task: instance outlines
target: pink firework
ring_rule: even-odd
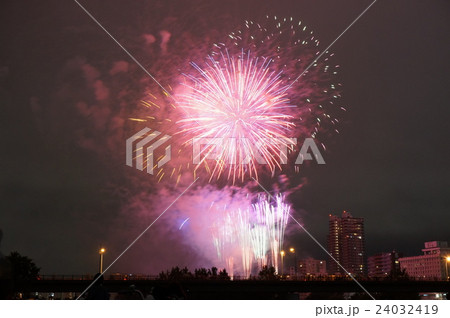
[[[272,60],[255,57],[249,52],[233,56],[226,52],[217,59],[209,55],[208,61],[203,68],[193,63],[197,76],[186,74],[185,93],[178,96],[178,105],[186,114],[185,118],[178,121],[182,126],[181,133],[191,136],[190,143],[195,138],[199,140],[207,140],[207,146],[202,149],[199,162],[205,165],[210,172],[211,178],[215,176],[219,178],[222,174],[226,174],[227,178],[235,180],[239,178],[243,180],[246,173],[251,177],[258,177],[257,164],[266,165],[271,172],[283,162],[283,150],[290,145],[287,135],[288,131],[293,127],[292,117],[289,113],[291,106],[287,97],[286,86],[281,78],[282,74],[271,69]],[[215,159],[214,167],[209,167],[206,159]]]
[[[218,260],[223,264],[225,261],[227,269],[231,273],[232,265],[236,261],[240,260],[240,268],[244,277],[250,277],[252,266],[255,262],[259,269],[266,265],[273,266],[278,273],[280,268],[279,263],[280,253],[282,249],[285,231],[291,209],[290,205],[286,203],[284,195],[278,194],[272,200],[263,195],[258,196],[257,201],[253,204],[246,202],[242,202],[240,207],[224,206],[212,211],[213,203],[209,212],[212,212],[214,219],[211,228],[213,243],[217,251]]]
[[[228,49],[232,54],[238,53],[241,47],[256,53],[260,56],[272,59],[283,73],[283,78],[289,86],[288,94],[291,104],[297,107],[292,113],[294,117],[295,129],[291,132],[297,137],[311,137],[321,139],[326,136],[329,131],[339,132],[337,128],[339,121],[336,117],[340,117],[344,108],[339,105],[341,85],[337,80],[337,76],[340,65],[333,63],[334,53],[328,51],[322,52],[319,39],[313,31],[301,21],[297,21],[292,17],[286,17],[266,16],[265,20],[258,22],[246,21],[242,27],[230,33],[225,41],[215,44],[215,53],[219,55],[221,50]],[[320,55],[320,59],[314,60]]]
[[[151,94],[143,104],[152,112],[146,117],[139,116],[132,120],[150,122],[151,127],[164,132],[172,136],[172,148],[177,150],[169,163],[158,169],[158,180],[169,177],[179,182],[182,175],[193,173],[194,177],[206,173],[210,182],[215,179],[228,182],[239,183],[268,174],[273,176],[279,172],[287,173],[291,170],[299,171],[300,165],[295,165],[291,155],[299,150],[292,138],[297,138],[298,144],[305,138],[316,138],[316,145],[325,149],[324,141],[330,133],[338,132],[339,117],[343,108],[339,106],[341,84],[335,81],[339,65],[333,63],[334,58],[331,52],[321,53],[318,40],[314,33],[301,22],[290,18],[268,17],[260,23],[248,21],[239,29],[232,32],[214,44],[212,50],[206,51],[204,43],[188,54],[188,59],[194,60],[190,67],[182,65],[182,78],[173,89],[169,87],[170,94]],[[199,140],[201,144],[197,153],[192,153]],[[210,54],[204,63],[197,61]]]

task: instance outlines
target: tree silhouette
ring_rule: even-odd
[[[15,281],[26,281],[37,280],[40,270],[31,259],[25,256],[20,255],[17,251],[15,251],[5,258],[9,261],[11,266],[12,278]]]
[[[169,271],[164,271],[159,274],[159,279],[164,280],[184,280],[189,279],[208,280],[212,279],[225,280],[230,280],[230,277],[225,269],[219,271],[217,267],[212,267],[211,269],[203,268],[199,268],[194,270],[194,275],[186,267],[182,269],[178,267],[174,267]]]
[[[410,278],[405,268],[401,269],[399,269],[393,268],[385,279],[387,280],[394,281],[406,281],[410,280]]]
[[[267,266],[263,266],[262,270],[259,273],[259,278],[265,280],[275,280],[279,278],[275,273],[276,271],[274,267],[273,266],[269,267]]]
[[[175,267],[174,267],[169,271],[164,272],[164,271],[159,274],[159,278],[161,279],[168,280],[176,280],[191,279],[193,276],[191,272],[189,271],[187,267],[185,267],[181,269],[177,266]]]
[[[219,275],[218,276],[220,280],[230,280],[230,277],[227,272],[226,269],[222,269],[224,270],[219,271]]]
[[[194,270],[194,274],[196,279],[204,279],[208,278],[209,274],[208,273],[209,270],[205,268],[199,268]]]

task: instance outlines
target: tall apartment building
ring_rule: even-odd
[[[408,275],[417,279],[430,280],[446,280],[449,274],[448,272],[450,268],[450,249],[448,246],[448,242],[436,241],[432,241],[430,242],[425,242],[425,248],[422,249],[423,255],[408,257],[404,257],[399,259],[401,269],[405,269]]]
[[[329,233],[327,239],[329,253],[349,272],[352,274],[358,274],[362,275],[366,273],[365,258],[364,218],[355,218],[348,211],[343,211],[342,216],[329,215]],[[344,275],[345,271],[330,257],[328,264],[328,274],[333,275]]]
[[[403,256],[402,254],[395,251],[385,253],[380,253],[373,255],[369,257],[367,262],[368,272],[368,277],[379,278],[388,277],[391,273],[393,271],[398,273],[400,271],[400,267],[399,258]]]

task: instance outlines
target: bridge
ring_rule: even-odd
[[[300,281],[278,280],[236,280],[232,281],[211,279],[205,280],[194,279],[186,280],[176,280],[141,279],[137,280],[105,280],[103,285],[109,292],[114,293],[127,289],[132,285],[145,293],[151,290],[158,291],[164,294],[171,293],[179,294],[186,298],[195,299],[269,299],[278,298],[285,299],[296,293],[304,293],[333,294],[357,292],[364,296],[364,291],[353,281]],[[362,286],[374,296],[383,294],[396,295],[412,295],[422,293],[450,293],[450,282],[440,281],[361,281]],[[59,293],[70,292],[78,294],[84,291],[92,281],[84,280],[65,280],[40,280],[16,286],[16,289],[25,292],[49,292]]]

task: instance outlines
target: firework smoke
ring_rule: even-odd
[[[338,120],[335,115],[344,108],[338,106],[340,84],[334,82],[339,66],[330,64],[333,54],[326,52],[322,59],[303,72],[320,52],[318,40],[307,27],[291,18],[280,19],[267,17],[263,24],[246,20],[244,28],[229,34],[225,41],[215,43],[212,50],[201,58],[191,60],[190,67],[184,67],[179,84],[174,83],[170,93],[159,97],[151,94],[143,103],[153,114],[136,120],[150,121],[154,128],[176,136],[173,140],[179,150],[171,164],[158,172],[158,179],[167,176],[179,182],[179,174],[188,170],[195,176],[204,174],[209,181],[220,180],[243,183],[264,173],[274,176],[276,172],[298,171],[300,167],[292,165],[294,169],[282,165],[298,150],[291,138],[303,139],[309,137],[315,138],[317,142],[325,148],[319,133],[337,129]],[[194,140],[207,140],[213,141],[203,148],[198,158],[193,158],[192,151]]]
[[[118,249],[126,242],[132,241],[145,223],[149,223],[170,204],[179,192],[197,176],[201,177],[192,192],[186,194],[157,224],[142,248],[147,248],[149,257],[143,260],[140,254],[127,264],[140,264],[137,270],[154,273],[173,264],[194,266],[219,265],[242,275],[248,275],[256,264],[277,266],[279,251],[282,247],[285,220],[274,217],[281,211],[289,213],[288,193],[294,189],[285,175],[295,170],[289,165],[280,166],[280,148],[287,145],[266,143],[261,155],[268,165],[258,164],[249,143],[265,143],[270,138],[315,137],[321,144],[326,134],[321,137],[318,133],[336,130],[339,92],[339,84],[334,81],[338,66],[331,62],[332,54],[328,53],[296,82],[293,81],[317,55],[319,43],[309,29],[291,19],[269,17],[259,22],[246,21],[240,28],[228,34],[221,32],[229,27],[230,16],[214,15],[223,18],[213,30],[210,21],[200,20],[195,28],[191,20],[198,18],[199,12],[180,12],[175,6],[169,15],[160,8],[151,8],[138,22],[145,27],[136,32],[135,28],[110,29],[128,40],[124,43],[169,93],[164,92],[133,63],[123,60],[122,51],[113,52],[109,59],[97,53],[110,49],[90,42],[79,48],[89,58],[73,57],[64,64],[58,78],[71,79],[56,83],[53,110],[42,111],[43,107],[34,104],[37,118],[48,125],[42,125],[45,134],[73,141],[80,147],[96,153],[105,167],[117,173],[108,175],[108,191],[118,201],[105,210],[117,212],[117,205],[122,209],[108,229]],[[154,173],[156,178],[123,166],[124,140],[146,126],[172,136],[172,160]],[[205,160],[199,165],[192,165],[192,140],[194,136],[201,137],[230,136],[218,160]],[[258,187],[247,183],[252,177],[266,179],[277,177],[282,181],[273,193],[282,193],[273,200],[263,198]],[[157,241],[178,253],[165,253],[152,246]],[[93,28],[80,31],[83,37],[99,30]],[[232,164],[249,155],[250,159],[243,165]],[[215,10],[205,2],[204,12]],[[59,106],[73,104],[70,111]],[[51,112],[58,120],[46,118]],[[202,154],[204,159],[210,149],[206,148]],[[137,108],[138,100],[145,100]]]
[[[340,84],[334,84],[334,77],[339,66],[330,64],[333,54],[326,52],[322,61],[316,63],[306,72],[302,73],[320,52],[318,48],[319,42],[307,27],[291,19],[267,18],[263,25],[247,20],[243,29],[230,33],[225,41],[214,43],[212,51],[204,55],[206,60],[192,60],[191,67],[184,68],[180,82],[161,98],[150,94],[144,103],[146,107],[168,115],[164,120],[157,121],[155,116],[149,116],[145,119],[159,124],[158,129],[172,133],[179,150],[178,155],[168,167],[159,169],[157,176],[160,181],[164,175],[176,178],[177,185],[181,177],[193,171],[193,176],[204,176],[203,182],[219,181],[224,180],[234,185],[239,182],[244,190],[247,178],[258,178],[262,173],[274,177],[276,171],[284,173],[287,168],[280,166],[294,150],[290,138],[318,138],[319,128],[332,127],[335,131],[338,121],[335,117]],[[189,220],[182,230],[187,233],[188,242],[200,250],[214,250],[218,262],[229,271],[248,277],[254,268],[270,265],[278,272],[285,231],[291,209],[284,195],[278,194],[272,199],[253,191],[242,194],[228,186],[214,187],[210,185],[196,190],[203,193],[203,200],[210,203],[208,209],[202,208],[204,216],[200,217],[185,213]],[[194,155],[189,155],[195,139],[221,140],[219,143],[202,148],[198,165],[192,165]],[[190,231],[191,226],[201,226],[210,236],[205,240],[204,231],[199,240],[197,231]],[[212,199],[217,192],[222,192],[228,199]],[[192,203],[192,198],[185,196],[182,201]],[[288,187],[286,179],[282,188]]]

